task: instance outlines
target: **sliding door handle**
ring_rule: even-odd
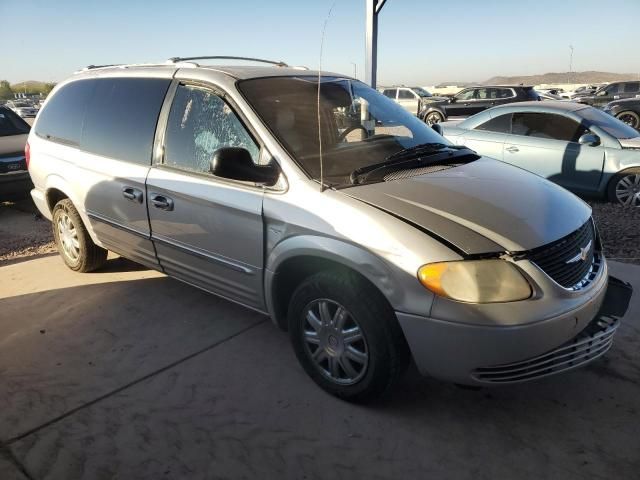
[[[153,206],[156,208],[167,211],[172,211],[174,208],[174,203],[172,199],[166,196],[154,193],[150,194],[150,200]]]

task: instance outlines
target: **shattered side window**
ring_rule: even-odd
[[[241,147],[247,149],[250,153],[254,163],[259,164],[259,148],[244,127],[235,113],[225,101],[213,92],[203,88],[192,86],[179,85],[174,98],[169,117],[165,139],[165,158],[164,163],[169,166],[202,173],[209,173],[211,160],[215,151],[220,148],[227,147]]]

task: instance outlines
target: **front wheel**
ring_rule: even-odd
[[[429,112],[425,115],[424,120],[427,125],[431,126],[437,123],[440,123],[444,121],[444,117],[440,113],[436,111],[431,111],[433,112]]]
[[[614,176],[609,183],[608,192],[608,197],[610,201],[619,203],[625,206],[636,207],[640,207],[640,168],[630,168],[619,173]]]
[[[310,276],[295,292],[290,303],[288,320],[291,341],[297,357],[306,372],[318,385],[331,394],[349,401],[360,402],[369,401],[389,391],[405,370],[409,360],[408,347],[393,311],[378,291],[355,273],[346,271],[327,271]]]
[[[640,115],[633,111],[624,111],[617,114],[616,117],[621,121],[631,127],[637,130],[640,129]]]
[[[64,199],[55,204],[52,214],[52,222],[54,238],[57,248],[66,265],[72,270],[80,272],[90,272],[100,267],[105,263],[108,251],[94,244],[87,231],[77,210],[69,199]]]

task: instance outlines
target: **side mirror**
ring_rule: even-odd
[[[457,101],[456,97],[450,97],[449,99],[449,103],[455,103]]]
[[[597,135],[590,133],[585,133],[578,139],[578,143],[581,145],[593,146],[597,146],[601,143],[600,139]]]
[[[273,185],[277,182],[280,173],[278,168],[274,165],[256,165],[253,161],[251,155],[248,150],[238,147],[226,147],[216,150],[213,154],[210,166],[210,172],[219,177],[235,180],[252,182],[269,186]]]
[[[431,125],[431,128],[437,133],[442,136],[443,136],[443,130],[441,125],[439,124],[441,123],[435,123]]]

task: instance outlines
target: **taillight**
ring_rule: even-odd
[[[30,160],[30,146],[28,142],[25,145],[25,160],[27,168],[27,169],[29,168]]]

